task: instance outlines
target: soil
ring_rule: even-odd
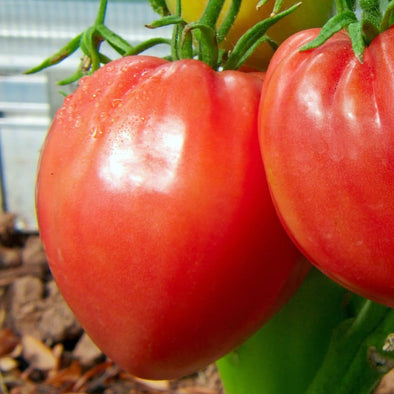
[[[165,393],[178,394],[225,394],[218,372],[214,364],[195,374],[178,380],[152,381],[138,379],[126,373],[104,355],[92,342],[77,321],[60,294],[48,268],[47,261],[38,234],[27,234],[19,232],[15,229],[15,215],[8,213],[0,213],[0,394],[52,394],[75,393],[132,394],[142,393],[159,394]],[[382,382],[375,394],[394,394],[394,372],[390,372]]]

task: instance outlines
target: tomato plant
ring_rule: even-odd
[[[148,56],[130,56],[113,61],[82,80],[76,92],[66,98],[49,131],[41,156],[37,182],[36,204],[40,232],[52,272],[63,295],[90,336],[107,355],[128,371],[141,377],[158,379],[184,375],[205,366],[238,345],[270,318],[295,290],[309,267],[283,230],[271,202],[258,143],[257,115],[262,79],[256,75],[234,71],[216,72],[200,61],[191,59],[172,62]]]
[[[310,383],[318,371],[327,352],[332,330],[345,319],[349,321],[352,317],[352,311],[355,301],[349,297],[348,291],[329,279],[317,269],[312,268],[296,293],[277,314],[254,335],[240,347],[216,362],[227,394],[238,394],[242,393],[255,394],[305,394]],[[337,393],[338,380],[332,380],[333,372],[330,376],[330,382],[325,382],[326,393]],[[349,374],[357,375],[351,365],[345,365],[343,369]],[[320,392],[317,390],[311,393]]]
[[[293,33],[308,28],[322,26],[332,14],[333,10],[333,0],[305,0],[299,8],[288,16],[271,27],[268,33],[270,37],[278,43],[282,42]],[[257,9],[256,8],[258,0],[243,0],[236,18],[221,45],[225,50],[231,50],[240,37],[250,28],[260,21],[269,17],[273,9],[274,1],[269,1]],[[264,69],[268,66],[269,61],[275,51],[267,41],[259,46],[246,63],[253,68]],[[182,2],[182,17],[188,22],[197,21],[201,16],[209,0],[188,0]],[[230,8],[231,0],[226,0],[218,20],[220,26]],[[166,3],[172,13],[175,13],[176,5],[176,0],[166,0]],[[283,6],[288,7],[296,3],[294,0],[284,0]]]
[[[268,28],[298,9],[299,3],[281,11],[282,0],[275,0],[273,13],[246,32],[228,52],[217,47],[226,37],[241,1],[233,0],[224,20],[217,22],[225,0],[209,0],[201,16],[186,24],[178,0],[176,14],[167,16],[163,0],[151,1],[162,16],[149,27],[174,26],[172,39],[157,37],[133,46],[104,24],[108,0],[101,0],[95,22],[29,73],[57,64],[79,48],[84,54],[77,71],[60,84],[81,79],[79,88],[65,102],[54,119],[42,150],[37,181],[36,198],[38,225],[50,266],[61,292],[91,337],[106,354],[130,373],[149,379],[173,378],[193,372],[233,350],[218,365],[226,390],[291,394],[324,392],[369,394],[392,364],[393,309],[353,295],[313,269],[295,296],[288,302],[310,267],[295,244],[326,274],[353,290],[392,306],[391,273],[393,216],[392,199],[392,119],[388,103],[392,102],[392,30],[382,33],[363,54],[363,43],[394,22],[394,5],[384,0],[335,1],[338,13],[324,25],[317,38],[318,46],[335,31],[348,26],[347,33],[339,33],[318,49],[300,53],[298,48],[316,34],[317,30],[302,32],[283,44],[271,62],[261,95],[262,76],[242,64],[267,37]],[[135,56],[153,45],[165,43],[170,45],[169,61],[147,56]],[[104,40],[123,58],[112,62],[101,49]],[[249,341],[244,341],[265,324]]]
[[[287,229],[296,243],[310,260],[327,275],[353,291],[373,300],[394,307],[394,140],[393,132],[394,114],[392,107],[394,100],[394,26],[377,35],[366,49],[361,63],[353,51],[349,33],[340,31],[318,48],[300,52],[300,48],[318,35],[319,29],[303,31],[286,40],[276,53],[268,70],[260,110],[260,142],[270,188],[278,211]]]

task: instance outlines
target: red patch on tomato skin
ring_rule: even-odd
[[[60,111],[48,135],[41,159],[37,185],[37,207],[40,230],[53,274],[63,295],[91,337],[108,356],[131,373],[147,378],[160,379],[189,374],[222,356],[255,332],[295,291],[309,266],[288,238],[275,213],[268,190],[257,138],[257,114],[262,80],[250,74],[231,71],[216,73],[201,62],[190,60],[171,63],[161,60],[138,56],[119,60],[101,69],[86,80]]]
[[[394,306],[394,284],[392,278],[392,262],[394,258],[393,156],[394,144],[392,133],[394,118],[391,107],[394,97],[393,51],[387,53],[387,45],[393,42],[394,32],[393,27],[379,36],[366,50],[363,64],[354,57],[350,42],[345,33],[339,33],[322,46],[314,50],[300,53],[297,48],[313,38],[318,31],[307,31],[293,37],[276,54],[268,71],[263,89],[260,120],[260,140],[269,183],[275,204],[285,226],[300,249],[315,265],[333,279],[361,295],[390,306]]]

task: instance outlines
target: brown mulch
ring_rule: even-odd
[[[92,342],[79,324],[61,296],[49,271],[45,255],[38,235],[21,233],[15,230],[15,215],[0,212],[0,394],[53,394],[86,393],[121,394],[135,394],[139,393],[156,394],[168,393],[175,394],[225,394],[218,372],[214,364],[195,374],[178,380],[150,381],[136,378],[126,373],[104,355]],[[382,382],[375,394],[394,394],[394,369]]]

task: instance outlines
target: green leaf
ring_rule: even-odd
[[[275,0],[274,6],[273,9],[272,14],[275,14],[279,12],[283,4],[284,0]],[[258,9],[262,7],[267,4],[270,0],[261,0],[257,3],[256,8],[257,9]]]
[[[165,16],[170,14],[170,13],[166,4],[165,0],[149,0],[150,5],[155,12],[162,16]]]
[[[26,71],[25,70],[25,74],[30,74],[38,72],[46,68],[59,63],[66,58],[76,51],[80,46],[81,39],[82,33],[76,36],[57,52],[43,61],[43,62],[36,66]]]
[[[229,56],[227,60],[223,66],[224,69],[237,69],[241,64],[241,59],[246,60],[248,56],[252,53],[252,48],[256,46],[255,43],[262,39],[261,37],[265,36],[268,29],[280,20],[294,11],[301,5],[301,2],[295,4],[287,9],[264,20],[258,23],[247,31],[237,42],[233,50]]]
[[[277,14],[280,10],[283,4],[283,0],[276,0],[274,6],[272,13],[275,14]]]
[[[272,47],[274,51],[278,48],[278,46],[277,42],[272,39],[268,36],[267,35],[263,35],[263,36],[256,40],[253,44],[253,45],[248,48],[237,61],[239,62],[234,64],[234,69],[236,69],[240,68],[256,49],[257,47],[265,42],[266,42]]]
[[[78,68],[76,72],[70,76],[63,79],[57,82],[58,85],[62,86],[70,84],[77,81],[78,80],[84,76],[85,74],[81,68]]]
[[[261,0],[257,3],[256,8],[258,9],[262,7],[267,3],[268,3],[269,0]]]
[[[144,26],[151,29],[156,28],[157,28],[170,25],[180,24],[185,23],[183,19],[179,16],[175,15],[170,15],[154,21]]]
[[[352,45],[353,51],[360,62],[363,62],[363,55],[365,48],[365,42],[363,32],[363,23],[362,21],[358,21],[354,23],[352,23],[348,26],[348,30],[349,34],[352,39]]]
[[[380,31],[382,31],[386,30],[394,24],[394,0],[393,0],[391,1],[390,1],[383,15],[380,28]]]
[[[322,28],[318,36],[313,40],[301,48],[301,51],[312,49],[322,45],[325,42],[332,36],[339,31],[345,27],[353,23],[357,22],[357,19],[353,11],[346,10],[336,15],[329,20]]]
[[[121,55],[123,55],[132,49],[132,46],[124,39],[104,25],[101,24],[96,26],[97,32],[107,41],[109,45],[113,48]]]
[[[306,50],[315,48],[321,45],[334,34],[342,29],[346,28],[349,34],[352,44],[353,50],[357,58],[362,62],[365,47],[369,45],[375,37],[388,28],[394,23],[394,0],[336,0],[337,10],[338,13],[327,22],[323,27],[318,37],[301,48],[301,50]],[[360,19],[357,18],[356,13],[361,15]]]
[[[348,0],[346,1],[348,9],[353,10],[354,10],[356,6],[357,0]]]
[[[379,1],[377,0],[359,0],[359,3],[360,7],[363,11],[364,16],[362,17],[364,18],[377,26],[379,26],[379,20],[380,22],[382,16],[380,8]]]

